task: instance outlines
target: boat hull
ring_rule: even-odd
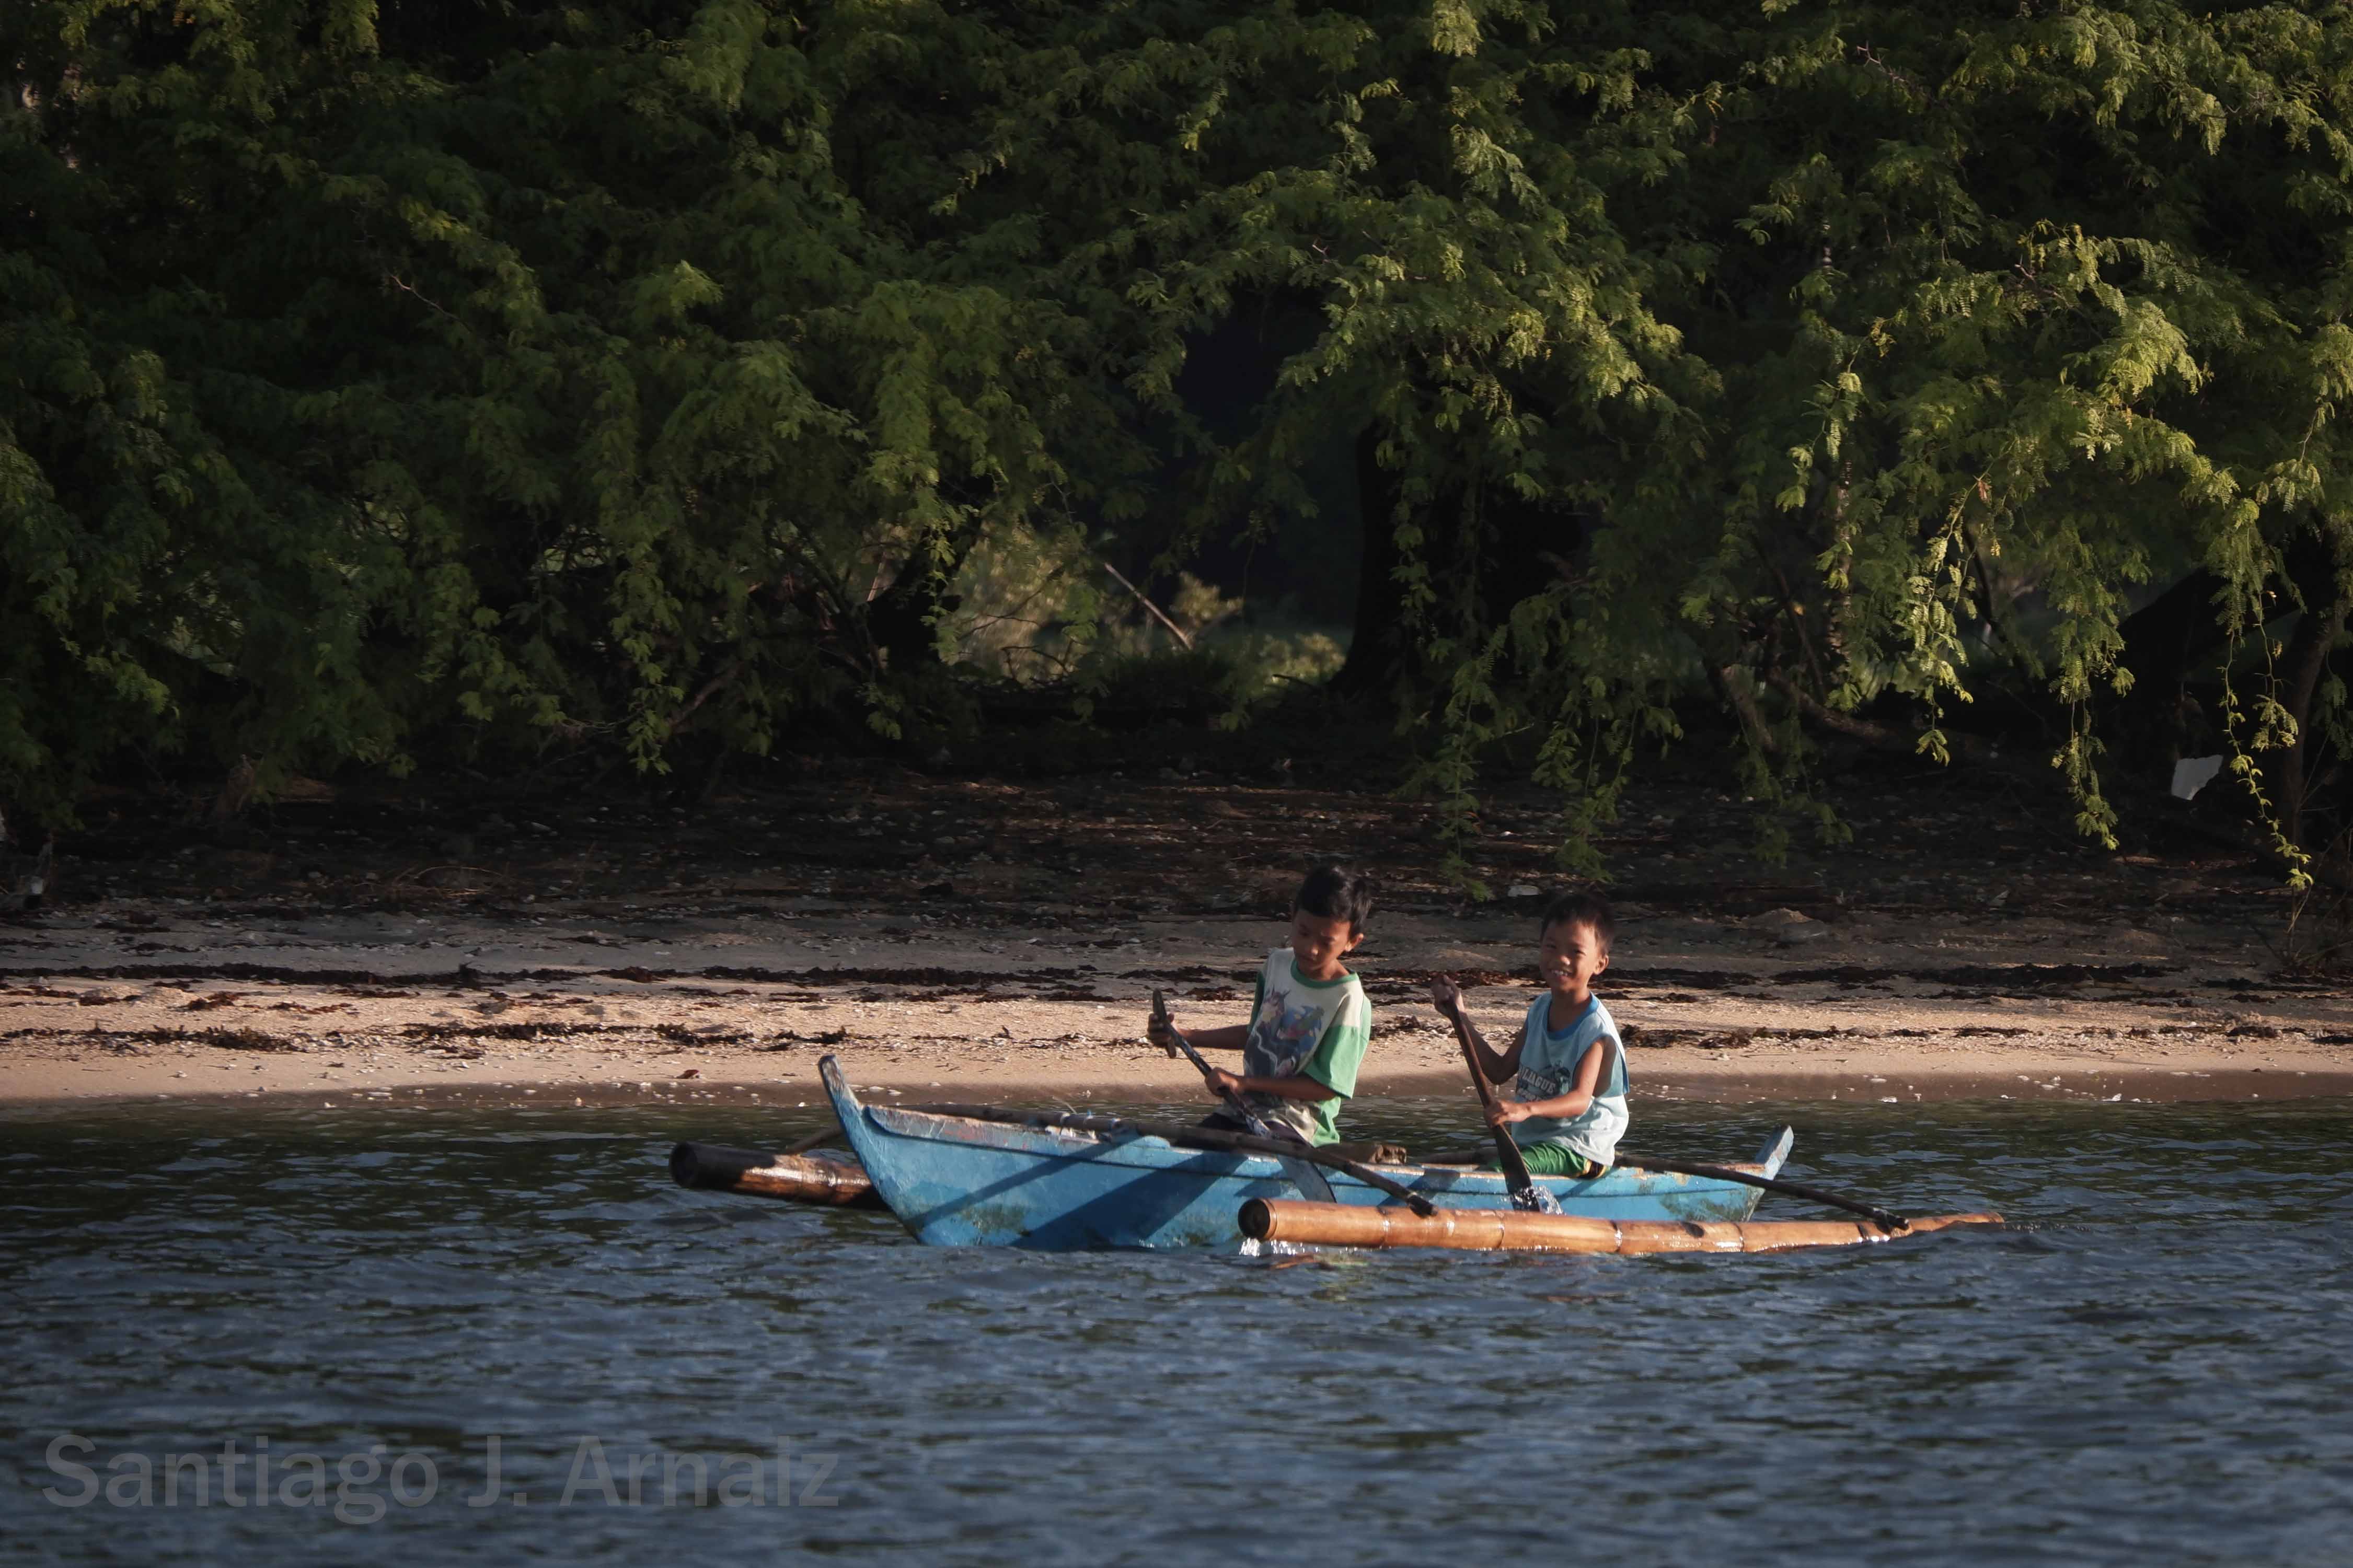
[[[920,1239],[934,1246],[1004,1246],[1047,1250],[1123,1248],[1237,1248],[1245,1241],[1236,1217],[1250,1198],[1293,1199],[1302,1195],[1272,1157],[1176,1147],[1157,1137],[1103,1135],[863,1104],[828,1057],[821,1065],[823,1081],[850,1146],[885,1205]],[[1567,1213],[1601,1219],[1742,1221],[1756,1208],[1757,1189],[1713,1178],[1616,1169],[1590,1180],[1541,1177]],[[1448,1209],[1510,1208],[1508,1189],[1501,1173],[1453,1166],[1383,1166],[1380,1172]],[[1395,1200],[1339,1171],[1327,1171],[1335,1202],[1370,1206]],[[1786,1129],[1752,1169],[1769,1175],[1788,1146]]]

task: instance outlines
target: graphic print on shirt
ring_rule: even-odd
[[[1313,1004],[1293,1006],[1287,990],[1270,988],[1253,1027],[1245,1075],[1278,1078],[1294,1075],[1320,1044],[1325,1017],[1325,1007]]]
[[[1556,1070],[1546,1070],[1524,1065],[1515,1079],[1514,1098],[1522,1101],[1533,1101],[1551,1099],[1565,1093],[1574,1087],[1575,1076],[1573,1066],[1565,1066]]]
[[[1524,1033],[1537,1045],[1525,1051],[1514,1084],[1514,1098],[1525,1102],[1550,1099],[1572,1091],[1587,1048],[1597,1033],[1594,1016],[1599,1004],[1591,999],[1581,1008],[1567,1031],[1553,1032],[1548,1022],[1548,998],[1539,998],[1524,1025]]]

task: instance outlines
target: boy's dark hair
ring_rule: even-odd
[[[1588,891],[1575,890],[1557,895],[1546,906],[1540,920],[1539,937],[1557,924],[1582,925],[1590,930],[1602,955],[1607,956],[1610,952],[1614,937],[1614,919],[1609,904],[1600,895]]]
[[[1325,919],[1346,918],[1352,934],[1359,932],[1373,911],[1372,888],[1367,878],[1338,866],[1326,864],[1309,870],[1294,898],[1293,909]]]

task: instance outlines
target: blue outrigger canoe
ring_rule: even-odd
[[[1050,1126],[1043,1116],[1033,1125],[862,1103],[830,1055],[819,1063],[823,1084],[851,1148],[884,1205],[923,1243],[948,1246],[996,1245],[1050,1250],[1122,1248],[1237,1248],[1244,1241],[1236,1216],[1246,1199],[1303,1196],[1271,1156],[1176,1147],[1162,1138],[1128,1130],[1109,1134]],[[1539,1177],[1567,1214],[1615,1220],[1746,1221],[1760,1197],[1757,1188],[1715,1178],[1614,1168],[1593,1179]],[[1511,1207],[1503,1174],[1465,1166],[1404,1164],[1380,1166],[1380,1173],[1446,1208],[1502,1209]],[[1328,1171],[1333,1197],[1343,1204],[1373,1205],[1397,1201],[1341,1172]],[[1794,1134],[1786,1127],[1767,1142],[1756,1162],[1730,1167],[1770,1178],[1787,1157]]]

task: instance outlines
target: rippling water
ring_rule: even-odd
[[[1408,1253],[1273,1258],[930,1250],[888,1219],[672,1188],[662,1161],[675,1136],[768,1146],[816,1123],[730,1110],[132,1110],[0,1118],[0,1295],[8,1344],[0,1403],[0,1562],[408,1563],[458,1553],[565,1562],[791,1557],[974,1563],[1469,1563],[1488,1555],[1587,1562],[2344,1563],[2353,1526],[2353,1179],[2343,1158],[2353,1105],[2318,1102],[2227,1107],[1641,1107],[1639,1145],[1661,1155],[1746,1156],[1780,1115],[1799,1130],[1795,1173],[1916,1212],[1998,1207],[2020,1228],[1782,1257],[1599,1258]],[[1460,1103],[1388,1101],[1351,1116],[1363,1131],[1462,1136]],[[208,1505],[184,1461],[175,1501],[137,1496],[140,1462],[202,1452]],[[271,1453],[270,1506],[253,1506],[255,1437]],[[239,1507],[222,1501],[222,1443],[236,1440]],[[330,1468],[316,1504],[303,1452]],[[1768,1197],[1763,1215],[1812,1212]]]

